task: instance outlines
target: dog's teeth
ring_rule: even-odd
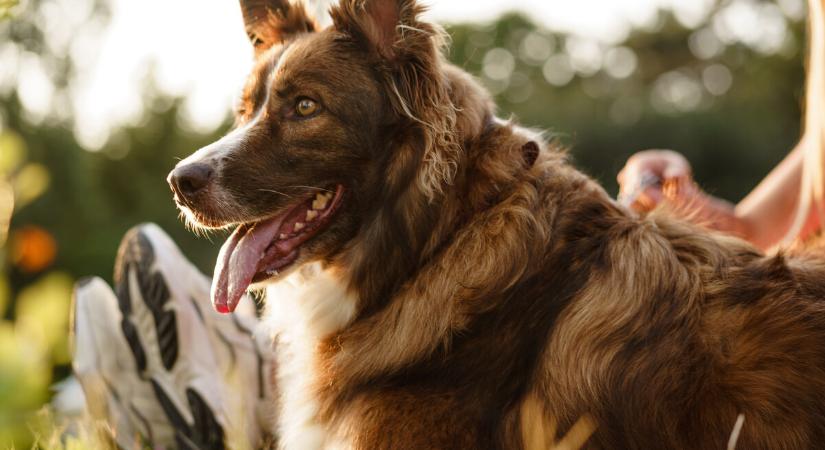
[[[294,231],[299,231],[305,228],[306,226],[306,224],[304,223],[298,222],[294,224]]]
[[[326,196],[319,194],[313,202],[311,207],[315,210],[320,210],[318,211],[325,209],[329,200]]]
[[[319,216],[319,212],[314,210],[308,210],[306,214],[306,221],[309,222],[313,221]]]

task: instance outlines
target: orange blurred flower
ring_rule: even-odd
[[[40,227],[32,225],[28,225],[14,231],[11,237],[10,248],[12,261],[20,270],[26,273],[35,273],[41,271],[46,268],[54,261],[57,251],[57,245],[52,235],[44,229]]]

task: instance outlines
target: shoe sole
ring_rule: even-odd
[[[166,310],[166,305],[170,298],[169,288],[161,273],[151,271],[155,261],[155,252],[147,236],[138,227],[129,231],[124,238],[119,249],[114,275],[115,291],[122,314],[121,328],[135,359],[138,369],[142,372],[146,371],[147,363],[146,351],[141,343],[137,328],[131,320],[132,308],[131,284],[132,278],[128,275],[134,270],[138,290],[142,295],[143,303],[152,314],[162,363],[166,370],[171,370],[177,360],[179,351],[177,326],[175,312]]]
[[[134,271],[138,289],[144,304],[152,314],[162,363],[167,372],[172,370],[178,358],[179,349],[177,324],[175,312],[166,310],[166,306],[171,298],[169,287],[161,273],[153,271],[156,255],[149,239],[139,226],[130,230],[124,237],[119,248],[114,272],[115,291],[123,318],[121,322],[121,328],[140,372],[145,372],[147,367],[147,357],[136,326],[131,320],[132,309],[131,280],[130,274]],[[194,389],[186,388],[185,395],[195,423],[189,424],[169,396],[155,379],[149,379],[155,396],[175,430],[175,437],[178,447],[182,449],[205,450],[224,450],[224,432],[214,413],[204,399]]]

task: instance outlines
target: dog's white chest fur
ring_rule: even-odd
[[[316,380],[317,346],[322,338],[341,329],[351,321],[355,312],[355,300],[333,274],[321,270],[319,265],[312,264],[305,266],[282,281],[267,288],[265,325],[277,340],[277,382],[281,400],[276,430],[282,450],[303,450],[337,448],[346,448],[325,426],[317,420],[318,402],[311,390]]]

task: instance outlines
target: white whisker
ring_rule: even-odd
[[[268,189],[258,189],[258,191],[264,192],[268,192],[278,194],[287,198],[292,198],[291,196],[282,192],[276,190]]]
[[[310,186],[295,185],[289,187],[294,188],[307,189],[317,191],[322,191],[332,193],[336,191],[325,188]]]

